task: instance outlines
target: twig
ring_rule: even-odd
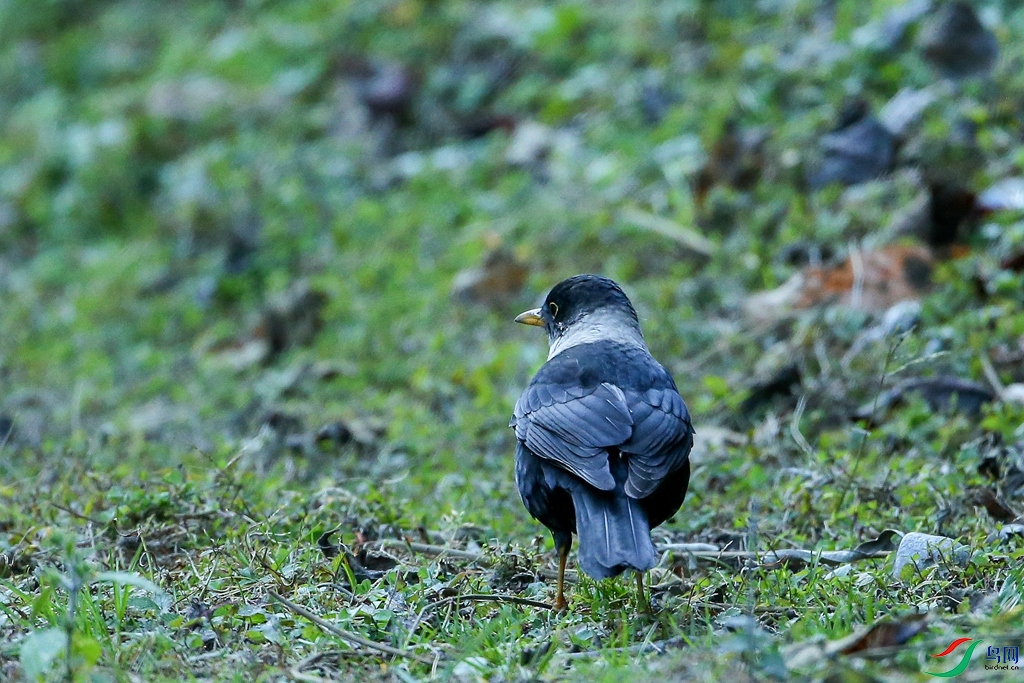
[[[620,210],[617,217],[620,222],[626,223],[663,236],[674,241],[694,253],[705,258],[710,258],[716,249],[713,243],[697,231],[686,227],[670,219],[650,213],[644,211],[635,207],[625,207]]]
[[[378,548],[383,549],[389,546],[397,548],[405,548],[416,553],[434,556],[447,556],[488,565],[492,564],[482,554],[440,546],[408,541],[401,539],[381,539],[372,543]]]
[[[709,544],[663,544],[655,547],[660,552],[672,551],[683,553],[698,560],[716,561],[734,559],[773,560],[772,564],[788,560],[803,560],[820,559],[829,564],[843,564],[830,561],[827,554],[820,558],[822,553],[851,551],[813,551],[796,548],[765,551],[734,551],[718,550]],[[480,554],[438,546],[404,541],[400,539],[384,539],[373,542],[378,546],[404,547],[413,552],[435,556],[446,555],[480,563],[488,567],[492,564],[487,558]],[[887,557],[891,551],[880,551],[870,554],[864,554],[856,559],[877,559]],[[555,578],[557,573],[547,570],[539,570],[538,574],[547,578]],[[577,582],[577,578],[567,573],[565,582],[572,583]],[[484,594],[483,599],[500,599],[493,595]],[[451,599],[472,599],[473,596],[457,596]],[[530,602],[521,604],[531,604],[547,607],[545,603]],[[525,600],[520,597],[514,600]]]
[[[54,502],[52,501],[45,501],[51,506],[66,513],[71,515],[76,518],[89,522],[97,526],[104,527],[108,524],[103,521],[78,512],[70,508]]]
[[[664,654],[668,649],[681,646],[686,644],[685,638],[678,636],[665,640],[646,643],[627,647],[611,648],[600,650],[593,650],[571,653],[566,653],[563,657],[570,660],[583,659],[616,653],[625,654],[643,654],[649,651],[652,651],[658,654]]]
[[[320,652],[316,652],[283,671],[288,678],[301,683],[332,683],[331,679],[329,679],[311,674],[302,673],[302,669],[324,657],[325,653]]]
[[[984,374],[987,380],[997,395],[1001,397],[1005,392],[1005,387],[999,377],[998,374],[986,352],[982,352],[979,356],[979,360]]]
[[[671,551],[691,553],[708,552],[719,553],[724,551],[716,545],[705,543],[668,543],[655,546],[659,552]]]
[[[401,539],[380,539],[370,544],[376,549],[383,549],[389,546],[393,548],[403,548],[411,552],[433,556],[446,556],[478,563],[487,567],[493,566],[493,562],[483,554],[434,545],[408,541]],[[547,579],[557,579],[557,571],[542,568],[537,570],[538,575]],[[573,572],[566,572],[564,579],[567,584],[578,584],[578,576]]]
[[[373,641],[343,629],[321,618],[312,612],[280,595],[271,589],[269,595],[291,611],[306,618],[322,629],[336,635],[349,642],[393,656],[409,659],[431,666],[435,665],[435,659],[422,656],[418,654]]]
[[[283,671],[283,672],[288,678],[299,683],[334,683],[337,679],[330,679],[312,674],[303,673],[294,667],[290,668]]]
[[[855,242],[851,242],[850,247],[850,262],[853,275],[853,280],[851,291],[850,304],[852,308],[859,309],[862,303],[865,278],[865,270],[860,247]]]
[[[790,429],[791,436],[806,456],[813,457],[814,451],[800,430],[799,422],[806,408],[807,400],[806,394],[802,394],[800,398],[791,418]]]

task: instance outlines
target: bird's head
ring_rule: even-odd
[[[549,358],[567,348],[583,343],[605,340],[613,340],[625,343],[644,345],[637,314],[627,296],[616,282],[604,276],[585,274],[565,279],[554,286],[548,294],[541,307],[524,312],[515,318],[516,322],[545,328],[548,334],[550,349]]]

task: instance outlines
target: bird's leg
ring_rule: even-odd
[[[641,607],[643,607],[645,611],[650,611],[651,607],[649,602],[647,599],[644,587],[644,574],[638,570],[636,573],[636,581],[638,596],[638,602]]]
[[[555,611],[565,611],[568,607],[567,602],[564,596],[564,577],[566,565],[571,544],[571,539],[570,543],[559,546],[558,550],[559,556],[559,562],[557,582],[557,593],[554,605]]]

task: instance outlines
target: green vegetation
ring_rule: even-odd
[[[124,0],[8,0],[0,15],[0,680],[150,681],[491,680],[920,680],[957,662],[929,658],[960,636],[1009,647],[1024,639],[1020,485],[1024,480],[1024,406],[1011,387],[1024,382],[1024,297],[1022,212],[1012,193],[952,221],[935,188],[977,193],[1024,167],[1024,10],[1008,0],[977,3],[1001,50],[992,72],[947,83],[925,41],[942,7],[912,1],[696,0],[614,3],[441,0]],[[567,615],[487,594],[550,602],[554,556],[547,533],[523,510],[512,476],[511,406],[547,352],[541,333],[511,323],[559,279],[581,272],[601,272],[623,283],[638,308],[651,350],[675,376],[698,430],[690,493],[680,513],[654,535],[657,543],[707,543],[752,557],[709,559],[671,551],[652,575],[654,610],[640,610],[631,578],[573,585]],[[829,133],[857,98],[877,115],[903,88],[930,98],[907,115],[882,176],[861,184],[812,188]],[[845,564],[760,562],[753,550],[849,550],[889,529],[949,536],[969,551],[894,578],[892,555]],[[930,282],[912,326],[879,326],[888,305],[859,298],[876,281],[865,253],[890,244],[935,246]],[[855,291],[773,309],[751,295],[779,286],[820,258],[829,269],[849,258]],[[948,377],[1011,388],[978,407],[899,383]],[[824,644],[884,619],[912,630],[846,654]],[[271,592],[348,632],[403,651],[396,659],[323,630]],[[951,222],[961,258],[928,232]],[[922,11],[896,32],[892,11],[915,6]],[[392,539],[462,551],[439,558]],[[981,646],[965,675],[989,679]],[[886,292],[909,272],[900,268],[881,277]]]

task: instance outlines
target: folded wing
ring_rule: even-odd
[[[608,448],[616,447],[630,439],[633,432],[633,419],[623,391],[613,384],[604,382],[589,388],[562,389],[556,385],[536,383],[530,385],[517,403],[511,423],[517,437],[527,448],[538,456],[556,463],[598,489],[607,491],[614,489],[615,483],[608,466]]]
[[[630,498],[641,499],[650,495],[668,475],[683,466],[687,459],[692,445],[692,429],[688,412],[675,387],[651,388],[645,392],[636,394],[636,400],[630,401],[634,423],[631,437],[619,446],[621,451],[629,455],[628,461],[629,473],[625,488],[626,493]]]

